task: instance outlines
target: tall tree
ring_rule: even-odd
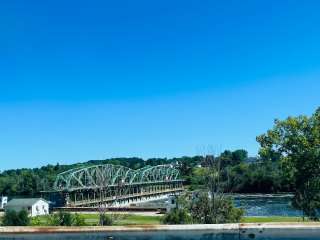
[[[296,189],[295,196],[293,202],[296,207],[302,210],[304,214],[314,219],[319,218],[319,214],[317,209],[320,209],[320,109],[319,107],[311,117],[304,116],[290,117],[283,121],[275,120],[275,124],[273,128],[266,133],[257,137],[257,141],[261,144],[260,153],[261,157],[267,160],[273,160],[279,158],[282,164],[282,168],[287,175],[288,179],[294,182]]]
[[[232,157],[233,163],[234,165],[239,164],[244,161],[248,158],[248,152],[246,150],[240,149],[241,150],[237,150],[233,152],[232,153]]]

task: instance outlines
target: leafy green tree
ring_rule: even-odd
[[[295,207],[302,210],[304,214],[313,219],[319,219],[319,214],[318,209],[320,209],[320,123],[320,109],[319,107],[311,117],[304,116],[290,117],[282,121],[276,119],[274,127],[265,134],[258,136],[257,139],[261,146],[259,153],[263,159],[267,159],[271,161],[278,158],[282,164],[282,168],[285,173],[287,178],[295,184],[295,196],[293,202]]]
[[[206,168],[194,168],[191,174],[190,173],[191,179],[191,190],[200,190],[205,188],[205,173],[207,172]]]
[[[241,150],[237,150],[233,152],[232,151],[232,155],[233,165],[239,164],[245,161],[248,157],[248,152],[246,150],[240,149]]]
[[[219,163],[220,163],[222,168],[226,167],[227,166],[233,165],[233,155],[231,151],[230,150],[226,150],[218,157],[219,159]]]

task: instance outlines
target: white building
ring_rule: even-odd
[[[0,209],[4,209],[4,208],[6,205],[8,201],[8,198],[4,196],[3,196],[1,197],[0,198]]]
[[[31,217],[49,214],[49,203],[45,200],[41,198],[22,198],[20,199],[13,199],[9,201],[5,207],[5,210],[13,210],[17,212],[18,212],[22,210],[26,210],[29,214]]]

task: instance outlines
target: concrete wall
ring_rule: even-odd
[[[310,237],[320,237],[320,223],[267,223],[261,224],[257,223],[249,224],[241,224],[237,223],[235,224],[201,224],[189,225],[157,225],[135,226],[125,227],[127,226],[107,226],[101,227],[97,226],[93,227],[0,227],[0,234],[7,233],[15,234],[16,233],[22,234],[23,233],[75,233],[106,232],[110,233],[115,232],[134,232],[141,233],[145,232],[172,231],[180,231],[185,235],[194,231],[217,233],[223,233],[238,234],[239,239],[267,239],[270,237],[287,237],[284,239],[293,239],[297,238],[302,239],[301,236]]]

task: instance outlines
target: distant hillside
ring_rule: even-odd
[[[13,196],[19,195],[20,196],[37,196],[40,191],[47,190],[51,189],[57,174],[70,169],[85,166],[110,163],[108,164],[122,165],[130,168],[135,169],[141,168],[147,165],[156,166],[154,165],[173,163],[177,162],[182,163],[187,163],[187,165],[194,166],[201,161],[201,157],[182,157],[180,158],[174,158],[170,159],[162,158],[153,158],[146,160],[139,158],[115,158],[103,160],[90,160],[86,162],[67,165],[50,165],[44,166],[40,168],[26,169],[27,168],[12,170],[7,170],[0,173],[0,194],[4,195]]]
[[[205,157],[199,156],[194,157],[164,158],[153,158],[145,160],[138,158],[115,158],[103,160],[91,160],[86,162],[67,165],[48,165],[40,168],[26,169],[7,170],[0,173],[0,194],[10,196],[38,196],[40,191],[44,191],[51,190],[57,174],[70,169],[85,166],[110,163],[108,164],[122,165],[134,169],[141,168],[148,165],[153,166],[163,164],[176,164],[180,170],[182,178],[186,180],[186,185],[195,190],[203,186],[207,178],[204,169],[211,164],[213,158],[210,156]],[[292,191],[294,187],[290,181],[283,175],[277,161],[270,161],[254,158],[256,157],[248,157],[246,150],[238,150],[232,151],[226,150],[215,158],[220,160],[220,164],[222,177],[219,181],[224,181],[226,186],[225,191],[229,192],[248,193],[272,193]]]

